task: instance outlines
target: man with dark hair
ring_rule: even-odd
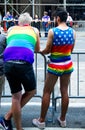
[[[41,128],[45,128],[45,119],[49,105],[50,105],[50,97],[55,85],[58,78],[60,79],[60,83],[61,101],[61,113],[59,117],[58,116],[58,121],[61,127],[66,127],[66,115],[68,107],[69,102],[68,91],[68,87],[70,79],[71,74],[73,71],[73,63],[71,59],[71,54],[73,50],[75,43],[75,37],[76,39],[75,31],[71,28],[66,25],[67,13],[67,12],[62,9],[57,9],[55,13],[54,14],[54,22],[57,23],[58,26],[53,28],[49,30],[48,35],[48,37],[46,47],[45,49],[41,51],[44,54],[49,54],[50,52],[50,62],[48,63],[48,67],[47,71],[48,71],[46,78],[43,94],[42,102],[41,111],[40,117],[37,119],[33,119],[33,124],[38,127]]]

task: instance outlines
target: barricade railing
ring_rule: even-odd
[[[77,31],[84,31],[85,29],[85,21],[83,20],[79,20],[77,21],[73,21],[72,23],[72,27]],[[40,34],[43,29],[44,31],[43,26],[41,19],[39,22],[34,22],[34,19],[32,23],[31,24],[31,25],[38,28],[40,32]],[[5,32],[7,32],[7,27],[6,23],[7,21],[2,21],[1,24]],[[54,21],[51,21],[49,25],[49,29],[50,28],[54,27]],[[9,27],[12,25],[12,26],[17,25],[15,21],[14,20],[14,24],[9,24],[11,25]],[[12,22],[13,23],[13,21],[9,21]],[[9,23],[10,22],[8,22],[8,23]]]
[[[69,85],[69,98],[73,98],[80,99],[78,98],[84,99],[85,97],[85,92],[84,88],[85,84],[85,72],[84,74],[85,70],[85,53],[83,52],[73,52],[72,55],[72,59],[74,66],[74,72],[72,73]],[[46,76],[47,62],[48,62],[46,56],[40,53],[35,53],[35,61],[33,65],[36,79],[36,87],[37,85],[36,93],[34,97],[38,97],[42,98],[43,89],[45,81]],[[52,111],[53,123],[55,122],[54,117],[57,106],[57,103],[58,99],[61,99],[61,96],[59,92],[59,82],[57,82],[56,87],[55,86],[53,93],[52,91],[51,99],[52,109],[53,107]],[[3,91],[2,97],[11,97],[10,91],[8,95],[7,93],[8,89],[8,85],[6,86],[5,84],[5,87]],[[56,94],[57,92],[57,96]]]
[[[36,95],[34,97],[39,97],[42,98],[43,87],[44,87],[45,79],[46,79],[46,68],[47,68],[47,60],[46,60],[46,56],[39,52],[38,53],[35,53],[35,62],[34,62],[34,66],[35,66],[34,68],[35,68],[36,86],[37,86],[37,89],[36,89]],[[41,94],[40,95],[38,94],[39,93],[38,90],[40,91],[41,90]],[[40,85],[43,80],[43,85],[42,86]],[[41,57],[44,59],[41,59]],[[40,78],[42,81],[40,81]],[[42,56],[40,57],[40,56]],[[38,89],[38,88],[40,88]],[[40,56],[39,55],[40,55]],[[38,56],[39,56],[39,57]],[[43,65],[43,66],[42,66]],[[40,70],[41,70],[41,71]],[[38,75],[39,74],[39,75]]]

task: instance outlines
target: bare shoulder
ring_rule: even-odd
[[[76,38],[76,31],[73,29],[74,38]]]
[[[9,33],[14,27],[15,29],[15,26],[13,26],[9,28],[7,32]]]
[[[39,34],[39,30],[37,28],[33,27],[32,27],[36,34]]]
[[[49,28],[49,33],[53,33],[52,27],[50,30]]]
[[[53,36],[53,30],[51,29],[49,29],[48,34],[48,36]]]

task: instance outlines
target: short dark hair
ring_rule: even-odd
[[[53,17],[56,17],[56,19],[58,15],[59,16],[61,21],[62,22],[66,22],[67,18],[68,14],[67,16],[67,11],[62,8],[57,8],[53,13]]]

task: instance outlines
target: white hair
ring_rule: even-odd
[[[26,13],[21,14],[19,17],[19,25],[24,26],[22,25],[31,24],[32,18],[29,13],[26,12]]]

